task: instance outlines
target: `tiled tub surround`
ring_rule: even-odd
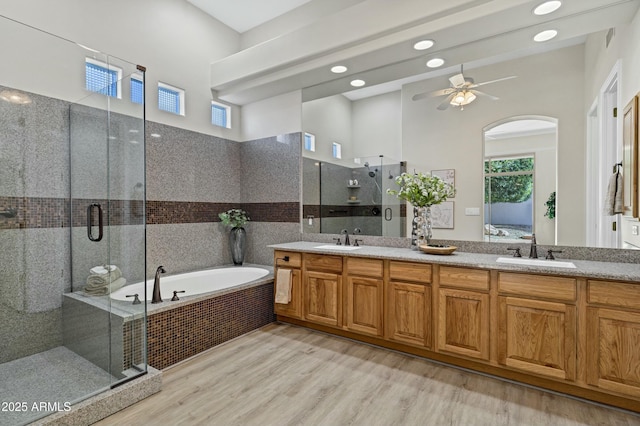
[[[250,265],[267,269],[271,272],[265,277],[233,287],[208,293],[185,297],[175,302],[166,299],[160,304],[147,304],[148,365],[158,369],[163,369],[212,347],[274,321],[273,304],[273,270],[272,266]],[[106,308],[110,303],[113,328],[111,363],[112,371],[125,371],[143,360],[135,358],[141,354],[128,355],[127,344],[139,334],[142,328],[140,322],[144,306],[111,299],[105,296],[99,297],[86,296],[83,292],[65,294],[65,303],[83,304],[87,314],[81,327],[77,321],[65,322],[65,337],[72,341],[87,338],[87,329],[95,330],[94,335],[105,335],[99,329],[105,328],[100,317],[107,314]],[[95,363],[107,366],[109,356],[97,353],[81,354]],[[86,343],[80,347],[91,348]]]

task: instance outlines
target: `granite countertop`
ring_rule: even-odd
[[[450,255],[432,255],[406,248],[402,248],[371,246],[362,246],[358,249],[349,251],[339,250],[328,248],[317,248],[327,243],[301,241],[268,246],[274,249],[281,250],[326,254],[407,261],[455,266],[470,267],[495,270],[549,274],[560,276],[582,277],[611,280],[636,281],[640,286],[640,265],[633,263],[602,262],[570,259],[558,259],[558,261],[569,261],[575,264],[576,268],[567,268],[543,266],[515,265],[511,264],[497,263],[496,260],[501,257],[509,257],[508,253],[503,255],[463,252],[457,251]]]

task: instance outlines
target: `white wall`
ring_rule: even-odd
[[[241,140],[246,141],[301,131],[302,114],[301,103],[301,91],[292,92],[242,106],[242,125]]]
[[[238,52],[240,44],[239,34],[183,0],[90,0],[25,0],[0,2],[0,14],[100,51],[147,67],[147,120],[236,140],[240,139],[239,109],[233,107],[232,130],[211,126],[210,117],[210,62]],[[11,63],[18,66],[7,67],[4,59],[0,84],[74,102],[86,96],[84,89],[84,65],[82,55],[88,52],[78,48],[61,47],[62,43],[35,34],[33,30],[22,32],[2,18],[0,22],[1,39],[0,50],[3,58],[12,58]],[[184,89],[186,93],[186,116],[182,117],[157,110],[157,85],[159,81]],[[43,66],[49,72],[42,78]],[[31,45],[24,35],[37,43]]]
[[[302,152],[305,157],[337,164],[342,164],[348,167],[353,167],[352,128],[352,102],[341,94],[302,103],[302,131],[314,134],[316,142],[316,149],[314,153],[307,151]],[[342,143],[342,158],[346,161],[339,161],[333,158],[332,153],[332,142]]]
[[[355,157],[379,155],[395,160],[400,161],[402,157],[402,122],[401,91],[396,91],[355,101],[352,102],[352,129],[353,153]]]
[[[482,129],[489,124],[509,117],[523,115],[541,115],[558,118],[558,243],[568,245],[584,245],[584,208],[585,192],[584,181],[585,157],[583,99],[584,71],[583,46],[575,46],[555,51],[471,70],[465,73],[479,82],[516,74],[518,78],[482,87],[485,91],[501,98],[497,102],[481,98],[461,110],[451,108],[445,111],[437,111],[438,99],[411,100],[412,95],[448,87],[447,77],[406,84],[402,91],[402,118],[403,156],[407,163],[407,170],[426,171],[451,168],[456,169],[455,230],[434,230],[434,237],[467,240],[482,240],[482,216],[464,216],[465,207],[483,207],[482,158]]]
[[[586,115],[593,102],[597,100],[601,89],[606,79],[619,59],[621,67],[619,78],[619,91],[618,108],[620,112],[632,98],[640,92],[640,42],[640,11],[638,11],[630,24],[620,26],[615,29],[615,35],[607,49],[605,45],[605,32],[598,33],[590,36],[585,45],[585,92],[584,115]],[[632,234],[631,227],[640,225],[637,219],[629,217],[624,217],[621,226],[622,240],[640,247],[640,236]],[[621,122],[618,128],[618,136],[621,144]]]

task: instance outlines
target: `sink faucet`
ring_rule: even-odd
[[[537,244],[536,240],[535,233],[533,233],[532,236],[530,249],[529,258],[535,259],[533,258],[538,258],[537,249]]]
[[[160,288],[160,274],[165,273],[166,271],[163,266],[159,266],[156,271],[154,282],[153,294],[151,303],[153,304],[158,303],[162,303],[163,302],[161,297]]]
[[[345,235],[345,241],[344,245],[347,246],[351,246],[349,236],[347,229],[342,229],[340,233]]]

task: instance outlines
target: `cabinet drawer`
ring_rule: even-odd
[[[342,272],[342,257],[338,256],[325,255],[313,254],[305,253],[304,258],[304,264],[306,269],[315,270],[338,272]]]
[[[636,309],[640,309],[640,285],[624,283],[588,280],[588,303],[598,304]]]
[[[571,278],[526,274],[499,272],[498,285],[499,292],[503,293],[557,300],[571,302],[575,302],[576,298],[576,279]]]
[[[275,261],[275,266],[285,266],[293,268],[301,268],[301,253],[280,251],[275,251],[274,255]],[[288,257],[288,260],[285,260],[285,257]]]
[[[440,285],[451,286],[459,288],[478,290],[489,290],[489,271],[474,269],[442,266],[439,273]]]
[[[346,258],[348,271],[349,274],[367,276],[382,278],[383,274],[383,261],[379,259],[357,258],[351,257]]]
[[[432,267],[428,264],[403,262],[394,261],[390,261],[389,267],[391,279],[426,283],[430,283],[432,280]]]

